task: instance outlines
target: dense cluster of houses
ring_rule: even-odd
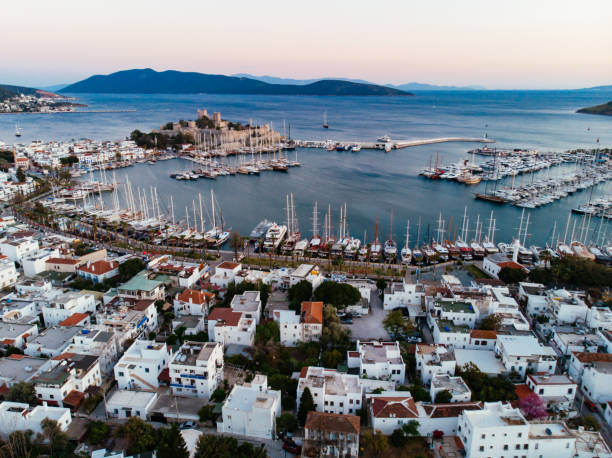
[[[238,262],[225,261],[212,268],[203,263],[179,261],[168,255],[148,258],[145,269],[105,292],[71,289],[65,285],[78,278],[97,284],[117,278],[123,264],[133,257],[93,249],[85,255],[75,254],[75,239],[36,232],[10,218],[3,218],[0,242],[0,346],[8,356],[0,357],[0,394],[7,396],[13,386],[23,382],[32,384],[39,406],[7,401],[0,403],[0,435],[19,429],[39,431],[42,418],[55,419],[62,430],[69,430],[74,415],[90,397],[105,391],[104,409],[111,418],[198,420],[197,407],[204,405],[223,386],[230,392],[217,407],[216,431],[259,439],[276,439],[284,392],[270,388],[266,374],[227,380],[238,368],[226,364],[226,355],[244,353],[254,344],[258,326],[276,321],[283,347],[321,340],[325,326],[325,303],[305,300],[295,309],[270,299],[265,306],[260,290],[243,291],[220,305],[228,289],[245,281],[269,285],[273,291],[283,291],[305,279],[315,288],[327,279],[315,265],[263,270],[246,269]],[[306,366],[292,376],[296,382],[296,413],[307,390],[315,406],[305,419],[302,444],[303,456],[358,456],[362,424],[387,435],[415,421],[423,437],[455,436],[459,448],[469,457],[508,456],[612,457],[606,442],[597,433],[572,430],[563,420],[577,415],[576,396],[592,403],[606,421],[612,422],[612,313],[608,307],[594,304],[584,291],[549,289],[540,284],[522,283],[513,291],[498,280],[475,280],[467,286],[452,275],[443,275],[441,281],[391,283],[383,293],[383,314],[400,308],[408,319],[429,329],[431,340],[411,344],[373,339],[355,341],[338,367]],[[469,363],[488,376],[504,375],[514,382],[519,401],[477,402],[459,371]],[[533,419],[521,410],[520,401],[535,394],[548,409],[545,418]],[[370,293],[377,294],[372,284],[351,280],[362,294],[362,302],[351,309],[368,314]],[[408,386],[417,383],[429,393],[431,402],[415,400]],[[169,333],[180,333],[182,337],[169,344]],[[493,329],[482,329],[485,321],[496,323]],[[434,402],[445,392],[444,402]]]

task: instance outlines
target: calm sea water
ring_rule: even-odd
[[[501,147],[526,147],[545,151],[595,147],[599,137],[601,146],[612,147],[612,118],[575,114],[575,109],[611,100],[612,94],[583,91],[468,91],[464,92],[424,92],[412,97],[383,98],[375,97],[302,97],[214,95],[107,95],[79,94],[78,99],[94,110],[136,110],[136,112],[0,115],[0,142],[13,143],[16,122],[23,128],[22,142],[33,140],[65,140],[84,137],[102,140],[124,138],[134,129],[148,131],[170,120],[193,119],[198,108],[221,112],[225,119],[244,122],[272,122],[275,129],[291,131],[291,137],[301,139],[372,140],[385,133],[396,139],[416,139],[451,136],[481,137],[485,132]],[[117,180],[125,181],[127,174],[134,186],[156,186],[163,200],[162,207],[168,208],[169,195],[173,195],[176,215],[184,218],[185,210],[200,193],[207,197],[214,188],[227,225],[246,235],[261,218],[284,220],[285,194],[293,192],[300,226],[304,234],[310,234],[313,203],[318,202],[322,222],[324,210],[331,204],[334,226],[338,225],[340,205],[347,203],[349,230],[353,236],[372,238],[377,217],[380,238],[388,238],[390,211],[394,212],[393,237],[403,244],[406,222],[410,218],[412,244],[417,240],[417,220],[421,218],[421,242],[433,230],[440,211],[453,234],[467,205],[472,231],[478,214],[483,220],[494,210],[497,221],[496,240],[510,239],[517,232],[521,209],[475,201],[472,192],[484,189],[484,183],[473,188],[449,182],[431,182],[418,177],[418,173],[438,151],[444,162],[455,162],[465,157],[466,151],[478,145],[466,143],[448,143],[397,150],[387,153],[366,150],[356,153],[298,149],[298,158],[303,165],[286,174],[266,172],[258,176],[220,177],[214,181],[181,182],[169,178],[169,173],[188,166],[181,160],[160,162],[155,165],[142,164],[116,171]],[[550,235],[554,221],[564,229],[569,209],[590,199],[591,191],[583,191],[544,207],[530,211],[529,243],[543,244]],[[603,184],[594,188],[592,198],[612,194],[612,184]],[[553,176],[572,167],[562,167],[539,173],[545,176]],[[325,110],[330,128],[325,130],[320,127]],[[590,228],[596,230],[599,220],[593,219]]]

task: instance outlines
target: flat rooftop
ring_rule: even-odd
[[[174,355],[172,360],[172,364],[192,366],[195,366],[198,361],[207,363],[218,344],[215,342],[205,342],[207,343],[191,341],[186,341]]]
[[[275,400],[280,403],[280,391],[269,390],[266,392],[262,392],[256,389],[239,385],[235,385],[226,401],[225,400],[224,408],[245,412],[249,412],[256,408],[259,409],[269,409],[273,407]]]
[[[494,350],[482,350],[460,349],[455,349],[454,351],[457,364],[458,367],[462,367],[466,364],[473,363],[485,374],[494,375],[500,374],[506,372],[506,369],[499,359],[496,358]]]
[[[123,390],[116,390],[108,397],[106,403],[109,404],[123,406],[127,407],[144,409],[153,400],[158,396],[155,392]]]
[[[307,264],[302,264],[296,268],[292,273],[291,275],[295,277],[299,277],[301,278],[305,277],[313,270],[314,266],[315,265]]]
[[[49,363],[47,359],[24,356],[11,355],[11,357],[6,357],[0,358],[0,379],[8,380],[13,383],[30,380],[44,366]]]
[[[446,374],[438,374],[433,377],[431,381],[432,386],[436,389],[447,390],[454,395],[459,395],[471,392],[468,387],[461,377],[452,377]]]
[[[439,301],[436,305],[446,312],[459,313],[470,313],[474,314],[475,312],[473,305],[471,303],[459,301]]]
[[[20,336],[28,331],[33,327],[29,324],[22,324],[10,322],[11,323],[0,322],[0,342],[6,339],[14,339]]]
[[[567,438],[573,437],[570,433],[568,429],[561,423],[551,422],[553,423],[530,423],[529,434],[530,438],[543,438],[547,439],[569,437]]]
[[[30,340],[28,340],[28,347],[40,347],[42,353],[46,349],[59,349],[70,343],[75,335],[79,333],[82,328],[77,326],[65,327],[57,327],[49,328]]]
[[[261,304],[260,295],[259,291],[246,291],[240,295],[236,295],[232,298],[231,305],[231,309],[238,312],[256,312],[260,308]]]
[[[442,319],[438,319],[437,322],[440,332],[466,333],[469,333],[473,330],[469,326],[465,325],[455,325],[452,320]]]

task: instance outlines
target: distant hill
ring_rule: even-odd
[[[329,77],[312,79],[300,79],[284,78],[266,75],[259,76],[243,73],[231,75],[237,77],[243,77],[257,80],[272,84],[279,84],[304,85],[313,83],[318,81],[332,79],[332,80],[347,81],[363,84],[376,84],[365,80],[357,79]],[[487,89],[481,86],[442,86],[423,83],[411,82],[398,85],[386,84],[385,86],[405,91],[417,91],[456,90],[482,90]]]
[[[40,96],[42,91],[34,88],[17,86],[0,84],[0,101],[2,101],[13,97],[19,94],[30,95],[35,95]]]
[[[170,93],[181,94],[196,93],[286,95],[387,96],[402,96],[413,95],[408,92],[379,85],[357,83],[339,80],[323,80],[304,85],[286,84],[271,84],[250,78],[177,71],[172,70],[159,72],[151,69],[134,69],[117,72],[107,75],[96,75],[63,88],[60,92],[71,93]]]
[[[578,109],[577,113],[591,114],[602,115],[612,116],[612,101],[599,105]]]
[[[581,89],[581,90],[596,91],[612,91],[612,85],[605,85],[601,86],[598,86],[586,88]]]
[[[479,86],[453,86],[435,85],[423,83],[412,82],[398,85],[388,85],[391,87],[402,90],[407,91],[453,91],[476,90],[485,90],[486,88]]]

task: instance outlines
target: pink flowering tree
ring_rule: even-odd
[[[547,417],[547,410],[545,405],[541,398],[536,394],[534,393],[527,396],[520,400],[520,408],[522,412],[528,420],[539,419]]]

